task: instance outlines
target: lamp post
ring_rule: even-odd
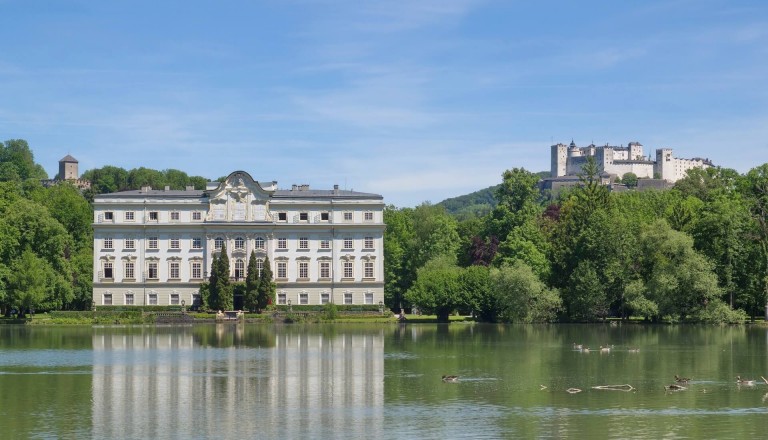
[[[384,305],[383,301],[379,301],[379,311],[380,315],[383,315],[384,309]]]
[[[182,300],[181,303],[181,309],[182,313],[185,313],[186,312],[185,305],[185,300]]]

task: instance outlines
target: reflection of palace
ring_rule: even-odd
[[[162,433],[173,433],[180,438],[231,438],[235,435],[247,438],[300,438],[302,433],[313,432],[312,437],[334,437],[334,432],[343,432],[345,437],[366,438],[383,436],[384,374],[384,338],[379,332],[325,336],[319,333],[281,331],[273,335],[274,343],[270,348],[254,348],[241,345],[226,348],[204,347],[195,344],[193,334],[197,329],[172,329],[165,334],[158,330],[145,330],[140,334],[96,333],[93,338],[93,438],[156,438]],[[218,327],[218,337],[246,338],[255,328],[223,324]]]
[[[383,300],[383,203],[381,195],[342,190],[336,186],[331,190],[315,190],[306,185],[295,185],[289,190],[278,190],[275,182],[257,182],[246,172],[238,171],[229,175],[224,182],[211,182],[206,190],[143,189],[98,195],[94,201],[94,257],[93,302],[99,305],[177,305],[184,301],[189,305],[199,302],[198,286],[209,276],[212,258],[225,247],[230,261],[230,276],[233,281],[244,281],[250,254],[254,253],[260,271],[266,257],[269,258],[277,288],[277,302],[297,304],[377,304]]]

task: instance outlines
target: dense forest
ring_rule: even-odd
[[[500,185],[436,205],[425,203],[414,208],[385,208],[385,302],[395,310],[414,307],[445,320],[455,311],[474,315],[478,320],[492,322],[593,322],[611,317],[670,322],[741,322],[762,313],[768,294],[768,163],[742,174],[720,167],[693,170],[671,190],[611,192],[597,181],[597,166],[591,161],[584,169],[580,185],[549,200],[536,188],[540,175],[518,168],[504,171]],[[204,188],[207,179],[175,170],[125,169],[109,166],[85,172],[82,177],[92,181],[92,189],[82,194],[68,183],[45,188],[39,181],[48,177],[24,140],[9,140],[0,145],[0,312],[7,314],[12,310],[70,310],[91,308],[92,252],[92,196],[96,193],[151,187]],[[265,295],[254,285],[244,287],[255,304]],[[203,287],[215,294],[218,288],[212,283]]]
[[[741,174],[732,169],[720,168],[694,169],[671,190],[612,192],[598,183],[596,163],[590,162],[584,169],[580,185],[550,201],[537,190],[538,175],[519,168],[506,171],[495,195],[496,205],[488,214],[459,220],[447,213],[443,206],[424,204],[415,208],[386,208],[387,233],[385,237],[386,301],[397,308],[415,306],[446,321],[451,312],[473,313],[481,320],[495,322],[593,322],[611,317],[670,322],[739,322],[762,313],[768,289],[768,163]]]

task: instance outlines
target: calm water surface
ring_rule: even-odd
[[[768,387],[759,378],[768,375],[768,331],[764,328],[619,325],[498,326],[461,324],[443,325],[295,325],[281,326],[229,324],[180,327],[50,327],[0,326],[0,438],[122,439],[229,438],[657,438],[764,438],[768,429]],[[676,374],[693,378],[686,391],[664,391]],[[593,386],[631,384],[632,391],[598,390]],[[737,386],[735,375],[759,380],[755,386]],[[460,375],[458,383],[443,383],[442,374]],[[596,349],[587,354],[573,349],[574,342]],[[583,389],[581,393],[569,394],[567,388]],[[600,352],[598,346],[611,346],[610,352]]]

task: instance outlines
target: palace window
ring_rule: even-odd
[[[179,263],[174,261],[175,262],[170,262],[169,268],[170,270],[170,279],[180,279],[180,265]]]
[[[195,279],[202,279],[202,263],[198,262],[192,262],[191,264],[191,268],[192,278]]]
[[[180,249],[180,242],[179,238],[175,237],[170,239],[170,249],[172,249],[176,250]]]
[[[286,279],[287,277],[287,263],[283,261],[279,261],[281,262],[277,262],[276,266],[277,270],[277,278],[282,279]]]
[[[265,240],[261,237],[257,237],[255,240],[255,248],[258,249],[265,249]]]
[[[103,248],[109,250],[113,249],[113,241],[112,237],[105,237],[103,240]]]
[[[238,258],[235,262],[235,271],[234,275],[236,280],[241,280],[241,279],[245,278],[245,265],[244,260]]]
[[[180,213],[177,211],[173,211],[170,213],[171,221],[179,221],[180,217]]]
[[[344,304],[353,304],[353,295],[351,292],[348,292],[344,293]]]
[[[277,248],[280,249],[287,249],[287,239],[284,237],[280,237],[282,238],[278,238],[277,243]]]
[[[224,243],[224,239],[220,237],[216,237],[214,241],[214,249],[220,251],[223,247]]]
[[[135,279],[135,267],[134,263],[129,261],[130,262],[125,262],[124,268],[125,270],[124,278],[127,279]]]
[[[193,237],[192,240],[192,249],[202,249],[202,239],[199,237]]]
[[[351,211],[347,211],[343,213],[343,220],[346,222],[351,222],[353,219],[353,214]]]
[[[111,211],[108,211],[104,212],[104,220],[107,221],[113,221],[114,219],[114,213]]]
[[[285,305],[287,302],[287,297],[285,293],[279,293],[277,296],[277,300],[278,304]]]
[[[126,238],[124,241],[124,245],[125,249],[135,249],[135,240],[132,238]]]
[[[192,220],[194,221],[198,221],[202,220],[202,213],[199,211],[194,211],[192,214]]]
[[[134,294],[132,293],[126,293],[125,296],[125,304],[128,305],[134,305]]]
[[[245,245],[245,240],[241,237],[237,237],[235,240],[235,249],[241,250],[244,249]]]
[[[134,211],[127,211],[124,213],[124,217],[125,221],[134,221],[135,217],[135,215]]]
[[[330,294],[326,292],[322,292],[320,296],[320,300],[321,304],[326,304],[330,302]]]
[[[147,245],[148,249],[150,249],[154,250],[158,249],[158,237],[156,236],[152,236],[147,238]]]
[[[157,293],[149,293],[148,296],[148,304],[151,305],[157,305],[158,303],[158,297]]]
[[[308,293],[304,292],[303,292],[299,294],[299,304],[303,305],[307,305],[309,302],[309,297]]]
[[[257,259],[256,262],[256,268],[258,276],[260,277],[263,271],[264,265],[264,260],[262,259]]]
[[[179,294],[177,293],[172,293],[170,296],[170,304],[173,305],[179,305],[180,303],[179,298]]]
[[[330,277],[330,267],[331,265],[329,261],[321,261],[319,264],[319,269],[320,277],[318,278],[325,279],[329,279]]]
[[[373,221],[374,216],[372,211],[366,211],[364,214],[364,220],[367,221]]]
[[[157,262],[148,262],[147,265],[147,278],[153,280],[159,279],[158,278],[158,266]]]
[[[287,220],[287,213],[285,212],[279,212],[278,215],[278,221],[281,222],[286,222]]]
[[[369,236],[364,238],[364,247],[366,250],[370,250],[374,249],[374,238]]]
[[[306,212],[301,212],[299,215],[299,221],[304,222],[308,222],[309,218],[309,214]]]
[[[345,237],[343,240],[343,249],[345,250],[349,250],[353,249],[353,239],[350,237]]]
[[[113,277],[113,263],[108,261],[104,261],[106,262],[103,262],[103,278],[108,279],[112,279]]]
[[[324,239],[320,240],[320,249],[324,249],[325,250],[330,249],[330,240],[328,239]]]
[[[159,216],[157,211],[151,211],[147,214],[149,214],[149,221],[158,221]]]
[[[364,264],[364,278],[374,278],[374,262],[370,261],[365,261]]]
[[[299,240],[299,249],[301,249],[305,250],[309,249],[309,241],[308,237],[300,237]]]
[[[366,292],[364,297],[365,299],[365,304],[373,304],[373,299],[374,296],[372,292]]]
[[[309,277],[308,269],[309,263],[305,261],[302,261],[298,262],[298,268],[299,278],[302,279],[308,279]]]
[[[110,293],[105,293],[103,296],[103,304],[106,305],[112,305],[113,303],[112,294]]]
[[[350,279],[354,277],[354,263],[350,261],[344,261],[343,264],[343,274],[344,278]]]
[[[320,220],[323,221],[329,221],[330,216],[328,212],[322,212],[320,215]]]

